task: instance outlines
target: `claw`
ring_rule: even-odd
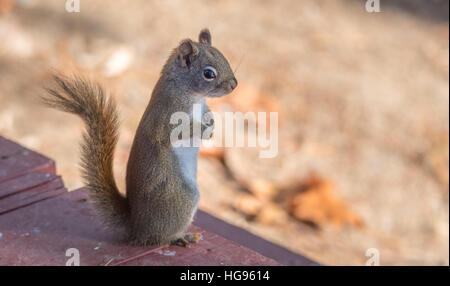
[[[198,233],[189,233],[185,234],[184,238],[190,242],[191,243],[196,243],[203,239],[203,237],[201,233],[197,232]]]
[[[196,243],[203,239],[203,237],[201,233],[197,232],[198,233],[187,233],[181,238],[179,238],[171,243],[172,245],[176,245],[184,247],[189,247],[187,246],[191,243]]]
[[[172,244],[184,247],[188,247],[187,246],[189,243],[189,241],[183,238],[180,238],[178,239],[172,243]]]

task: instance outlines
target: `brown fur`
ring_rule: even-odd
[[[95,205],[108,225],[125,227],[130,242],[138,245],[170,243],[193,236],[184,234],[191,221],[197,208],[199,195],[196,183],[185,181],[178,157],[174,153],[170,140],[170,134],[173,127],[170,123],[170,118],[173,113],[181,111],[191,114],[194,103],[198,103],[206,96],[222,96],[231,92],[236,87],[237,82],[227,61],[219,51],[211,46],[211,34],[205,29],[200,33],[199,42],[184,39],[170,56],[153,91],[152,96],[138,127],[128,160],[126,181],[127,197],[122,197],[116,187],[112,171],[113,152],[117,139],[117,116],[113,99],[106,99],[103,91],[99,86],[80,78],[69,79],[60,77],[54,78],[60,89],[49,89],[50,97],[45,100],[50,106],[79,115],[86,122],[87,132],[83,137],[82,150],[82,164],[83,174]],[[217,77],[211,81],[204,80],[203,72],[205,68],[212,66],[217,70]]]
[[[52,96],[44,99],[45,103],[50,106],[61,110],[79,115],[85,122],[87,129],[83,136],[83,142],[81,146],[81,164],[83,177],[90,191],[91,197],[105,222],[109,226],[125,226],[128,222],[129,206],[126,199],[120,195],[115,182],[112,167],[114,150],[118,136],[118,118],[114,102],[111,98],[107,99],[103,90],[100,86],[78,77],[71,79],[65,78],[61,76],[55,76],[55,81],[58,85],[58,89],[47,89]]]

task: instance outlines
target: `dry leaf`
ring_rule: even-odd
[[[346,224],[352,226],[361,227],[363,224],[361,220],[349,207],[343,200],[336,195],[333,184],[329,181],[316,176],[312,176],[297,189],[300,191],[288,200],[288,209],[292,216],[299,220],[310,223],[314,225],[321,226],[326,224],[330,224],[339,228]]]

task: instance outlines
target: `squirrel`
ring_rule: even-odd
[[[118,137],[118,116],[115,103],[111,97],[107,97],[102,87],[98,84],[79,76],[70,77],[55,75],[56,88],[47,88],[48,94],[44,99],[45,103],[51,107],[80,116],[86,125],[86,131],[83,136],[81,147],[81,169],[90,197],[106,226],[124,230],[128,242],[135,245],[152,245],[177,244],[185,246],[201,239],[201,233],[186,233],[197,209],[199,197],[196,174],[197,170],[198,147],[174,147],[171,141],[171,131],[173,127],[170,121],[171,115],[179,111],[192,114],[194,104],[200,104],[202,108],[201,131],[213,127],[213,119],[205,102],[205,97],[220,97],[231,93],[238,83],[228,62],[219,50],[211,45],[211,35],[208,29],[204,29],[200,32],[198,42],[188,39],[183,40],[173,51],[164,66],[137,129],[128,160],[126,174],[126,196],[122,195],[117,188],[113,173],[113,156]],[[195,119],[190,115],[191,128]]]

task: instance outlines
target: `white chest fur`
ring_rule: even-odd
[[[197,189],[197,171],[198,157],[199,147],[192,147],[195,146],[192,139],[188,139],[184,140],[179,140],[187,144],[183,144],[177,145],[181,147],[172,147],[173,152],[177,158],[180,170],[185,181],[193,187]],[[202,99],[197,103],[201,105],[202,113],[205,107],[205,101],[206,100]],[[190,114],[191,121],[193,119],[192,113]],[[201,121],[201,118],[196,118],[196,119]]]
[[[183,177],[186,182],[196,188],[197,186],[197,167],[198,155],[199,147],[173,147],[173,152],[177,158],[180,170]]]

